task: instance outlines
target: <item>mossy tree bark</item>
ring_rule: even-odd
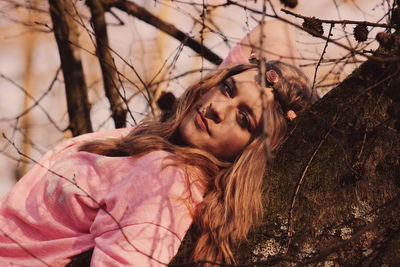
[[[269,249],[281,252],[284,256],[279,263],[291,264],[296,262],[301,264],[327,262],[339,266],[394,266],[400,262],[400,115],[400,92],[399,65],[368,61],[297,120],[292,126],[291,135],[278,154],[271,172],[266,178],[266,222],[254,235],[254,241],[246,251],[258,252],[258,256],[253,258],[262,259]]]
[[[252,233],[249,242],[238,249],[237,253],[241,263],[251,263],[249,266],[313,266],[323,263],[333,266],[395,266],[400,262],[400,80],[400,67],[398,63],[386,63],[367,61],[343,82],[297,118],[291,125],[289,137],[277,154],[270,172],[265,177],[266,193],[265,222]],[[184,252],[190,251],[189,235],[174,263],[189,262]]]

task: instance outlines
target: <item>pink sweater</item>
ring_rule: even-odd
[[[241,47],[240,43],[237,43],[230,51],[228,55],[218,67],[218,68],[229,67],[230,65],[239,64],[249,64],[248,58],[243,52],[242,45]]]
[[[70,261],[69,257],[94,248],[91,266],[165,266],[176,253],[185,234],[192,221],[190,210],[202,201],[202,192],[192,184],[190,192],[186,189],[185,170],[168,164],[173,162],[167,158],[170,153],[163,151],[155,151],[140,157],[108,157],[90,153],[76,151],[79,143],[88,139],[120,136],[127,133],[130,129],[121,129],[113,131],[83,135],[63,143],[53,151],[46,154],[43,159],[18,182],[13,189],[0,203],[0,266],[64,266]]]

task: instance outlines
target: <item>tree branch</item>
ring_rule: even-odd
[[[158,18],[142,7],[139,6],[132,2],[124,0],[103,0],[104,4],[109,8],[114,7],[119,9],[153,26],[167,34],[183,43],[184,45],[189,47],[213,64],[218,65],[223,61],[219,56],[203,45],[185,33],[178,29],[173,25],[166,22]]]
[[[73,2],[66,0],[49,0],[51,18],[52,18],[54,32],[58,47],[65,83],[66,94],[70,124],[69,128],[74,136],[80,135],[85,133],[92,132],[92,129],[90,117],[90,106],[88,100],[87,91],[80,54],[78,48],[72,44],[77,44],[78,42],[79,35],[76,24],[71,16],[73,13]]]
[[[345,20],[334,20],[320,19],[318,18],[319,21],[323,23],[334,24],[341,24],[345,25],[350,24],[362,25],[375,27],[386,28],[395,28],[395,25],[380,23],[375,23],[367,21],[363,21]],[[281,9],[281,11],[285,13],[293,16],[299,18],[304,19],[309,18],[309,17],[298,14],[286,9]]]
[[[123,108],[123,102],[118,91],[118,82],[116,76],[116,68],[114,61],[108,48],[109,44],[105,18],[105,10],[100,0],[90,0],[85,3],[89,6],[91,14],[91,20],[96,38],[96,52],[101,68],[105,92],[110,104],[112,115],[116,128],[122,128],[126,126],[126,120],[127,110]]]

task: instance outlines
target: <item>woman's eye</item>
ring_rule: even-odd
[[[247,114],[243,112],[239,112],[238,118],[239,124],[242,128],[248,128],[249,130],[250,126],[250,122]]]
[[[233,90],[228,84],[224,83],[222,85],[222,90],[224,94],[230,97],[233,97],[233,92],[234,94]]]

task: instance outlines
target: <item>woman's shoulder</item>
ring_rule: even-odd
[[[153,151],[147,152],[142,154],[142,155],[137,156],[137,159],[141,161],[148,162],[146,161],[153,162],[151,161],[161,162],[167,160],[167,161],[171,161],[173,159],[169,159],[173,154],[174,153],[163,150],[155,150]]]
[[[200,172],[201,173],[198,167],[183,162],[175,153],[162,150],[157,150],[149,152],[142,155],[137,156],[136,160],[138,164],[149,165],[154,169],[161,170],[170,168],[172,169],[176,169],[180,171],[185,173],[185,175],[193,176],[195,172],[197,176]]]
[[[202,199],[202,195],[204,194],[204,188],[203,184],[205,179],[202,172],[198,167],[181,162],[177,156],[174,153],[162,150],[158,150],[149,152],[141,156],[136,159],[136,166],[140,166],[141,169],[154,174],[152,176],[165,181],[170,181],[174,183],[178,183],[184,185],[185,188],[189,188],[193,195],[191,196],[197,199]]]
[[[175,182],[182,182],[187,180],[188,174],[189,166],[180,163],[172,152],[168,152],[163,150],[155,150],[139,155],[129,157],[125,162],[130,169],[133,175],[141,174],[139,175],[144,176],[150,175],[151,179],[161,179],[165,181],[169,180]]]
[[[69,153],[63,153],[58,159],[50,168],[56,172],[63,175],[73,173],[77,176],[78,181],[87,177],[91,177],[90,181],[83,182],[106,188],[111,185],[114,188],[119,187],[117,191],[121,192],[125,190],[130,191],[139,191],[145,188],[149,192],[163,188],[170,188],[179,191],[189,188],[196,200],[202,199],[203,191],[200,181],[205,180],[201,177],[201,173],[196,167],[181,163],[173,153],[162,150],[156,150],[139,155],[119,157],[111,157],[83,151],[72,151]]]
[[[120,128],[118,129],[108,130],[90,133],[85,134],[71,138],[65,139],[59,143],[45,154],[41,160],[41,162],[47,166],[68,155],[77,151],[79,146],[85,142],[92,141],[98,139],[116,138],[120,138],[128,134],[133,128]]]
[[[73,165],[76,167],[84,165],[92,165],[101,171],[114,172],[119,169],[124,169],[125,171],[132,170],[136,172],[159,172],[166,168],[175,169],[179,171],[186,168],[186,166],[176,162],[173,153],[162,150],[157,150],[131,156],[107,156],[85,151],[72,150],[67,153],[60,154],[55,163]]]
[[[133,128],[119,128],[117,129],[107,130],[89,133],[84,134],[71,138],[65,140],[59,143],[53,150],[55,151],[62,150],[71,146],[78,144],[80,144],[84,142],[91,141],[98,139],[115,138],[119,138],[124,136],[128,134],[132,129]]]
[[[63,153],[58,159],[55,165],[68,166],[72,169],[77,169],[87,167],[94,169],[99,176],[108,177],[107,180],[112,179],[128,179],[132,176],[151,177],[148,179],[158,179],[155,177],[164,177],[164,179],[174,177],[177,179],[185,175],[186,165],[177,164],[174,160],[173,154],[169,152],[161,150],[157,150],[137,155],[112,157],[84,151],[72,151],[69,153]]]

